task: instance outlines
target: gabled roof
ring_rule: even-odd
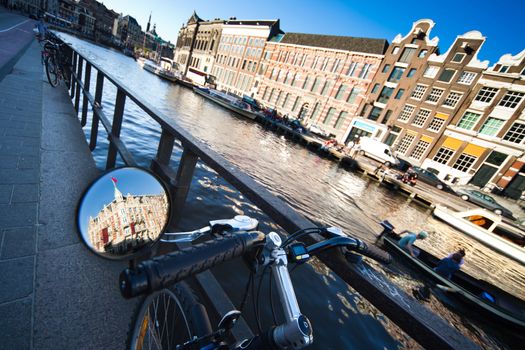
[[[203,21],[196,13],[196,11],[194,11],[191,17],[188,19],[187,24],[193,24],[198,22],[202,22]]]
[[[387,39],[362,38],[342,36],[296,33],[286,33],[279,43],[299,45],[303,46],[318,47],[340,50],[359,52],[377,54],[384,54],[389,46]]]

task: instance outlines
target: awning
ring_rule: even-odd
[[[456,150],[462,145],[463,141],[451,137],[447,137],[442,146],[442,147],[446,147],[451,149]]]
[[[468,144],[464,150],[463,153],[465,153],[476,157],[480,157],[484,152],[487,149],[473,144]]]

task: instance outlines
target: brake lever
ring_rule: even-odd
[[[164,233],[163,238],[159,241],[166,243],[173,243],[192,242],[202,236],[210,232],[212,227],[207,226],[200,229],[192,231],[185,232],[169,233]]]

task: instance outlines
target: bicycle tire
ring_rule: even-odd
[[[208,316],[204,307],[199,301],[192,289],[183,281],[173,286],[150,294],[139,305],[132,321],[127,341],[126,348],[134,350],[167,349],[175,349],[177,345],[194,338],[209,334],[212,332]],[[173,328],[177,331],[170,333]]]
[[[45,63],[46,73],[47,78],[49,82],[52,87],[56,87],[58,85],[59,79],[58,67],[55,61],[55,57],[53,56],[49,56],[46,61]]]

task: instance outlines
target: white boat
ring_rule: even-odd
[[[145,59],[141,57],[141,58],[137,59],[137,61],[142,67],[144,69],[162,78],[175,82],[177,79],[175,75],[175,73],[170,70],[163,68],[155,63],[155,62],[148,60]]]
[[[515,225],[505,222],[502,217],[490,211],[480,208],[457,212],[441,205],[436,205],[434,211],[434,215],[450,225],[474,238],[487,246],[520,263],[525,265],[525,231]]]
[[[200,95],[218,104],[243,116],[252,120],[253,120],[257,117],[257,113],[251,110],[251,107],[240,99],[223,92],[212,89],[206,88],[194,87],[193,90]]]

